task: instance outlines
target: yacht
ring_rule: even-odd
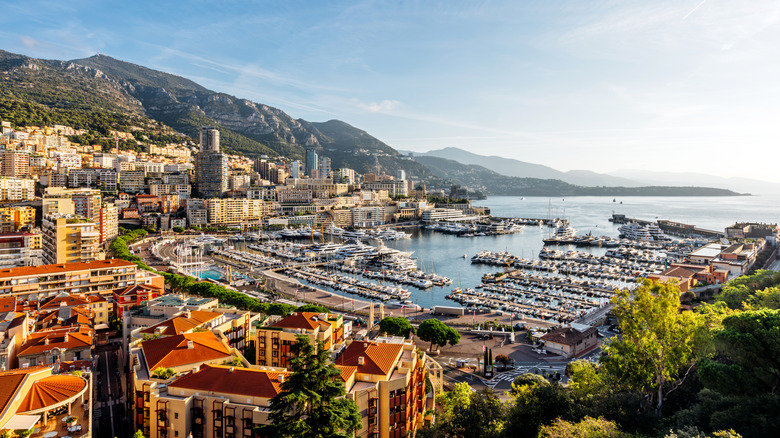
[[[641,241],[650,241],[654,240],[649,230],[635,222],[630,222],[622,225],[618,229],[621,236],[625,238],[630,240]]]

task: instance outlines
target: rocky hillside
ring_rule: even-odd
[[[220,127],[222,144],[228,149],[252,156],[263,155],[303,158],[304,147],[314,147],[322,154],[331,157],[333,167],[351,167],[362,173],[373,171],[377,160],[386,172],[393,173],[398,169],[405,169],[409,175],[424,179],[431,174],[424,166],[406,158],[387,145],[363,131],[336,120],[318,123],[293,118],[279,109],[226,94],[212,91],[188,79],[122,61],[103,55],[70,61],[43,60],[0,51],[0,115],[15,122],[62,123],[70,122],[77,127],[105,131],[105,124],[87,124],[87,120],[77,120],[76,113],[99,115],[108,113],[119,125],[142,124],[156,121],[196,139],[198,127],[206,125]]]

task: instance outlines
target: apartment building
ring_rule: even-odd
[[[119,187],[123,192],[132,193],[143,193],[145,185],[144,181],[145,175],[143,170],[121,170],[119,173]]]
[[[2,164],[0,167],[0,175],[8,177],[15,177],[24,178],[30,176],[29,165],[30,156],[28,152],[22,151],[5,150],[2,154]]]
[[[35,182],[31,179],[27,179],[11,177],[0,177],[0,201],[12,201],[33,200],[35,197]]]
[[[24,266],[36,266],[43,263],[42,259],[43,255],[42,249],[41,234],[27,233],[7,233],[5,234],[0,234],[0,269]]]
[[[22,345],[17,354],[17,358],[21,367],[44,365],[51,365],[60,362],[92,359],[93,339],[94,332],[91,328],[82,326],[72,326],[47,330],[30,333],[29,337]]]
[[[261,220],[263,216],[263,201],[255,199],[224,199],[213,198],[205,200],[205,204],[208,214],[208,223],[211,225],[219,225],[238,224]]]
[[[256,437],[256,427],[269,423],[270,400],[280,392],[280,385],[291,375],[287,370],[270,368],[251,369],[219,364],[202,364],[191,368],[191,372],[165,381],[159,380],[150,383],[136,392],[136,403],[145,410],[136,414],[136,423],[149,438],[178,436],[183,437],[189,436],[205,438],[234,436]],[[363,424],[355,436],[362,437],[389,438],[410,436],[422,425],[426,399],[425,388],[428,357],[419,353],[413,343],[399,339],[385,339],[379,342],[354,342],[335,360],[335,365],[340,371],[349,398],[356,400]]]
[[[92,222],[80,216],[72,215],[52,214],[45,217],[42,223],[42,232],[43,262],[49,264],[80,262],[87,262],[105,259],[105,254],[101,247],[99,223]]]
[[[150,283],[162,287],[162,276],[145,271],[141,273],[133,263],[118,259],[111,259],[89,262],[77,262],[65,264],[53,264],[30,267],[21,267],[0,269],[0,295],[11,295],[21,301],[28,300],[34,300],[64,292],[78,294],[112,296],[114,290],[137,284]]]
[[[36,217],[35,208],[31,206],[15,206],[13,207],[6,207],[0,208],[0,233],[12,233],[19,232],[21,228],[34,226]]]
[[[381,338],[376,341],[352,341],[334,361],[335,365],[341,369],[347,392],[347,396],[356,402],[362,417],[362,426],[356,433],[356,437],[377,438],[398,438],[413,435],[416,430],[422,426],[426,403],[425,381],[431,366],[435,367],[438,376],[433,376],[432,381],[441,382],[441,369],[409,340],[401,338]],[[435,384],[435,391],[441,391],[440,385]]]
[[[131,380],[130,390],[133,404],[131,413],[135,429],[141,429],[146,437],[168,437],[177,436],[175,430],[171,429],[169,420],[182,420],[190,418],[191,413],[187,411],[174,412],[165,408],[165,403],[160,403],[160,395],[167,395],[165,386],[171,384],[182,374],[189,373],[207,365],[231,364],[237,362],[244,366],[249,365],[238,351],[229,347],[224,337],[209,331],[204,332],[188,333],[144,341],[131,346],[130,354]],[[154,372],[160,368],[173,370],[174,375],[166,380]],[[181,427],[179,436],[183,438],[187,436],[186,429]],[[245,382],[242,386],[248,386]]]
[[[344,328],[342,316],[332,314],[308,312],[296,312],[280,320],[271,320],[268,325],[257,328],[256,356],[256,364],[262,366],[287,367],[289,360],[292,356],[291,347],[297,340],[297,336],[304,335],[308,337],[313,345],[317,341],[322,341],[328,351],[339,350],[343,343]]]
[[[100,207],[99,222],[100,243],[111,241],[119,235],[119,223],[118,221],[119,211],[115,203],[105,203]]]

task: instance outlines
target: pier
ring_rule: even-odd
[[[719,231],[700,228],[694,225],[660,219],[655,221],[651,221],[635,218],[629,218],[622,214],[613,213],[609,221],[618,224],[622,224],[634,222],[642,226],[646,226],[652,224],[658,225],[665,233],[681,237],[695,237],[718,238],[725,237],[725,233]]]

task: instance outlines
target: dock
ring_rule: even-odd
[[[660,220],[652,221],[635,218],[629,218],[622,214],[613,213],[609,221],[618,224],[622,224],[634,222],[642,226],[646,226],[652,224],[658,225],[665,233],[680,237],[695,237],[718,238],[726,237],[724,232],[701,228],[694,225],[666,220]]]

